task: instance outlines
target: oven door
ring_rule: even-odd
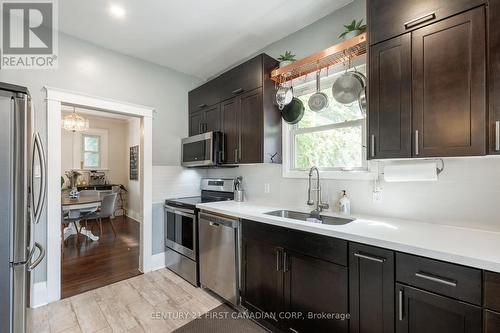
[[[189,137],[182,140],[182,165],[186,167],[206,166],[210,166],[215,164],[214,153],[214,132],[209,132],[198,135]]]
[[[165,220],[166,246],[171,249],[195,261],[196,261],[196,216],[193,211],[188,210],[165,205],[164,208],[165,212],[164,216]]]

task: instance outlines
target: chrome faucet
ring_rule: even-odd
[[[311,195],[312,190],[317,192],[316,200],[316,209],[311,212],[311,215],[317,216],[321,213],[323,209],[328,209],[329,205],[326,203],[322,202],[321,191],[320,180],[319,169],[315,166],[314,166],[310,169],[309,173],[309,177],[308,181],[309,183],[308,194],[308,198],[307,205],[312,206],[315,204],[314,200],[312,200]],[[316,183],[316,189],[312,189],[312,176],[314,171],[316,171],[317,176]]]

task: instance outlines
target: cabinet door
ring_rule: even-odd
[[[489,150],[490,154],[500,154],[500,72],[500,0],[490,0],[489,4],[489,66],[488,70],[489,76],[489,113],[490,117],[489,134]]]
[[[223,159],[223,163],[228,164],[234,164],[238,163],[239,135],[239,109],[240,99],[237,97],[230,100],[221,103],[222,126],[222,130],[224,134],[224,149],[223,147],[224,154]]]
[[[287,313],[300,313],[300,318],[288,318],[287,323],[291,332],[334,332],[339,333],[348,331],[348,320],[345,316],[348,312],[348,272],[346,267],[318,259],[285,250],[283,270],[285,275],[284,290],[285,309]],[[323,314],[334,316],[329,318],[319,318]]]
[[[189,112],[196,112],[219,102],[219,81],[216,79],[209,81],[201,86],[194,89],[188,93]]]
[[[240,145],[238,151],[238,163],[262,163],[263,161],[262,143],[263,137],[263,128],[262,95],[262,88],[259,88],[244,94],[240,96]]]
[[[428,332],[451,333],[482,333],[482,312],[481,308],[449,298],[441,296],[410,287],[396,284],[396,291],[398,299],[398,303],[396,327],[396,332],[401,333],[421,333]]]
[[[359,244],[351,243],[349,250],[349,264],[350,312],[351,316],[350,323],[350,333],[389,333],[394,332],[394,314],[395,310],[394,303],[394,254],[392,251]]]
[[[189,114],[189,136],[197,135],[203,133],[204,131],[205,121],[204,117],[205,113],[202,111],[197,111],[197,112]]]
[[[221,115],[220,104],[216,104],[216,105],[207,108],[202,111],[205,113],[205,124],[204,128],[205,132],[218,131],[220,131],[222,126],[221,121]]]
[[[485,70],[486,66],[485,43],[485,7],[480,7],[418,30],[412,33],[413,99],[413,123],[414,147],[413,156],[418,157],[485,155],[486,150],[486,140],[485,127],[486,114],[485,103],[486,99],[485,90],[486,82]]]
[[[220,92],[222,100],[228,99],[262,86],[263,82],[263,55],[259,55],[226,72],[220,76],[220,86],[221,84]]]
[[[369,141],[369,158],[400,158],[411,157],[411,37],[409,33],[404,35],[376,45],[370,48],[369,79],[369,126],[370,130]]]
[[[241,265],[242,269],[241,289],[242,305],[254,312],[265,312],[274,314],[272,321],[276,324],[278,321],[278,313],[282,307],[283,275],[281,268],[282,264],[282,256],[283,250],[279,247],[270,242],[259,240],[253,238],[249,239],[244,237],[242,244],[242,261]]]
[[[368,20],[370,36],[370,43],[375,44],[421,27],[430,24],[480,5],[486,2],[485,0],[455,0],[451,1],[441,0],[369,0],[368,11]]]
[[[487,310],[485,310],[484,313],[484,317],[485,327],[484,332],[487,333],[496,333],[500,332],[500,313],[495,312]]]

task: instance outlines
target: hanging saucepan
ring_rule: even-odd
[[[328,107],[329,102],[328,97],[325,93],[321,92],[320,85],[320,72],[319,70],[316,74],[316,93],[315,93],[309,97],[308,104],[309,108],[313,111],[318,112]]]
[[[276,101],[280,110],[283,110],[284,107],[292,101],[293,97],[293,88],[291,87],[287,87],[283,85],[280,85],[277,90],[276,95]]]
[[[364,75],[355,71],[350,71],[343,74],[335,81],[332,87],[332,94],[335,100],[343,104],[348,104],[352,103],[357,100],[361,92],[365,88],[365,83],[363,79]]]
[[[289,124],[297,124],[303,118],[305,109],[303,104],[301,100],[295,97],[293,97],[291,102],[284,106],[283,110],[281,112],[282,114],[282,118]]]

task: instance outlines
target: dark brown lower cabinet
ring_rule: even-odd
[[[242,249],[242,280],[241,293],[243,306],[254,312],[262,312],[275,314],[277,323],[278,313],[282,308],[283,282],[283,273],[281,269],[281,263],[283,250],[271,243],[265,241],[252,239],[244,239]]]
[[[484,331],[486,333],[496,333],[500,332],[500,313],[488,310],[484,310],[484,326],[485,324]]]
[[[291,332],[348,332],[348,320],[347,316],[348,308],[348,272],[346,267],[331,263],[326,261],[285,250],[284,255],[284,298],[286,315],[300,314],[295,318],[286,318],[286,325]]]
[[[390,333],[394,332],[394,315],[395,311],[394,282],[395,284],[394,275],[395,270],[394,263],[394,252],[392,251],[355,243],[350,243],[349,248],[349,285],[350,313],[351,317],[350,322],[350,333]]]
[[[396,315],[396,333],[425,333],[429,332],[450,333],[482,333],[482,308],[473,305],[407,286],[396,283],[397,308]]]

